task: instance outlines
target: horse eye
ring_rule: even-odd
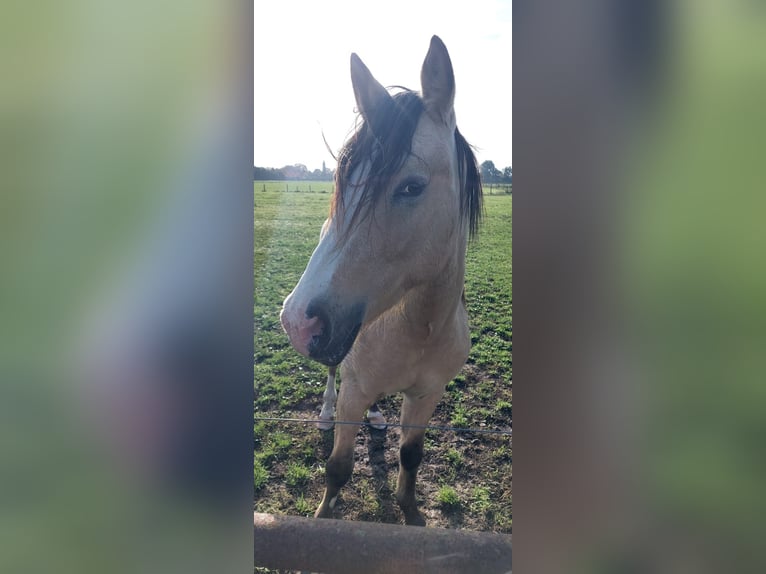
[[[416,197],[422,194],[424,190],[425,186],[421,184],[413,182],[409,182],[398,190],[396,194],[401,197]]]

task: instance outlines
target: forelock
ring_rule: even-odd
[[[405,88],[399,90],[365,118],[360,115],[358,127],[340,151],[335,179],[335,191],[331,206],[331,213],[338,222],[349,217],[349,225],[343,227],[348,230],[368,215],[392,179],[402,167],[411,153],[413,136],[424,108],[420,94]],[[359,197],[352,211],[347,213],[349,192]],[[359,168],[364,165],[364,176],[357,181],[352,181],[351,177],[355,172],[362,173]]]

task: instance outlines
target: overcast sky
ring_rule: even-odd
[[[479,161],[492,160],[499,169],[512,164],[511,69],[511,0],[434,1],[396,0],[377,2],[326,0],[321,2],[284,0],[280,2],[256,2],[255,7],[254,165],[273,168],[302,162],[311,170],[321,167],[323,160],[330,169],[337,165],[322,142],[322,129],[333,152],[338,150],[354,125],[354,101],[349,72],[350,53],[356,52],[383,86],[400,85],[419,90],[419,74],[432,34],[439,34],[449,50],[456,78],[455,108],[459,128],[468,141],[476,147]]]

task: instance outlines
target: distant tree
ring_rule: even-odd
[[[303,164],[298,163],[293,165],[284,166],[282,170],[285,179],[292,180],[304,180],[308,179],[309,172],[307,167]]]
[[[282,170],[271,168],[266,168],[254,166],[253,179],[256,180],[284,180],[285,178]]]
[[[298,163],[294,165],[297,171],[298,175],[298,179],[304,180],[309,178],[309,173],[310,173],[306,165]]]
[[[502,178],[504,183],[512,183],[512,168],[513,167],[509,166],[503,169],[503,171]]]
[[[501,174],[497,168],[495,167],[494,162],[490,160],[485,160],[487,161],[482,162],[480,167],[481,171],[481,175],[484,182],[489,183],[497,183],[498,180]]]

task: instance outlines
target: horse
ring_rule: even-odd
[[[448,383],[457,375],[467,359],[471,344],[464,285],[467,242],[477,234],[482,214],[482,185],[473,150],[457,128],[454,106],[455,86],[453,67],[445,44],[434,35],[421,69],[421,93],[399,87],[386,90],[354,52],[350,59],[351,81],[359,115],[356,128],[339,153],[330,213],[321,230],[320,240],[295,288],[286,298],[279,318],[294,350],[329,367],[333,391],[327,390],[324,403],[335,399],[335,369],[340,366],[343,379],[337,402],[337,421],[361,421],[365,411],[381,397],[402,392],[400,458],[396,497],[407,524],[425,526],[425,521],[417,506],[414,486],[423,454],[425,429]],[[330,518],[340,490],[353,473],[356,425],[336,425],[332,452],[326,464],[324,495],[314,517]]]

